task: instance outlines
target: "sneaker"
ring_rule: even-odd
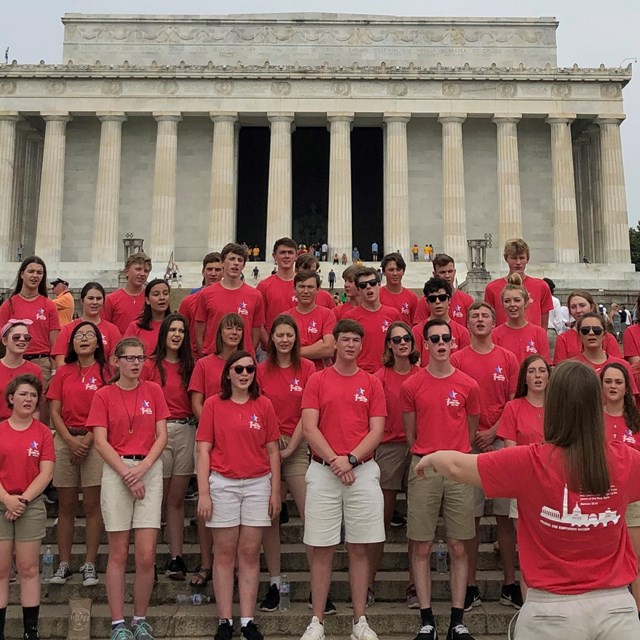
[[[356,624],[354,624],[352,629],[351,640],[378,640],[378,636],[369,626],[367,620],[365,616],[361,616]]]
[[[72,573],[69,567],[69,564],[65,562],[61,562],[56,571],[50,580],[50,584],[57,584],[62,585],[66,583],[71,577]]]
[[[58,490],[51,484],[49,484],[42,494],[45,502],[49,504],[55,504],[58,500]]]
[[[407,587],[406,594],[406,599],[407,607],[411,609],[419,609],[420,607],[417,594],[416,588],[414,584],[412,584]]]
[[[464,606],[464,611],[469,612],[475,607],[480,606],[482,603],[480,596],[479,588],[475,585],[467,585]]]
[[[326,601],[325,606],[324,614],[325,616],[329,615],[333,615],[337,613],[337,609],[333,602],[332,603],[331,595],[329,594]],[[308,601],[308,608],[313,610],[312,602],[312,598],[310,593]]]
[[[302,636],[300,640],[324,640],[325,636],[324,625],[320,623],[317,617],[313,615],[311,622],[306,629]]]
[[[31,630],[24,632],[23,637],[24,640],[40,640],[39,637],[38,630],[36,629],[31,629]]]
[[[414,640],[437,640],[437,632],[435,626],[430,624],[426,624],[421,626]]]
[[[500,603],[507,606],[511,606],[519,610],[523,604],[523,598],[521,589],[518,583],[514,583],[509,585],[503,585],[500,596]]]
[[[112,629],[111,633],[110,640],[133,640],[134,636],[130,630],[126,628],[125,624],[121,623],[116,627]]]
[[[14,561],[11,566],[9,580],[10,583],[15,583],[17,579],[17,569]]]
[[[396,511],[394,511],[390,522],[390,526],[394,528],[407,526],[407,520],[405,516]]]
[[[177,556],[169,560],[165,573],[166,576],[173,580],[180,581],[184,581],[186,577],[188,571],[185,562],[181,556]]]
[[[152,634],[153,628],[144,620],[138,622],[134,625],[132,627],[133,636],[134,640],[156,640]]]
[[[82,574],[82,582],[83,586],[94,586],[99,584],[99,579],[95,567],[94,563],[86,563],[81,566],[80,571]]]
[[[279,607],[280,597],[278,585],[272,584],[269,588],[265,597],[262,601],[259,606],[259,610],[265,612],[272,612],[277,611]]]
[[[257,625],[251,620],[247,625],[241,628],[241,633],[242,637],[246,640],[263,640],[263,635],[260,631]]]
[[[447,640],[475,640],[471,635],[467,627],[462,624],[460,624],[449,628],[447,636]]]
[[[281,505],[281,510],[279,516],[279,523],[281,524],[285,524],[289,522],[289,518],[288,507],[286,502],[282,502]]]
[[[367,594],[366,607],[370,606],[374,604],[375,604],[375,595],[373,590],[370,586],[367,591]]]
[[[233,636],[233,627],[228,619],[221,619],[214,637],[214,640],[230,640]]]

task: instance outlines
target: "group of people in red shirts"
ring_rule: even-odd
[[[491,282],[478,302],[455,287],[455,261],[439,253],[421,298],[401,284],[406,265],[400,253],[386,254],[381,265],[384,287],[375,268],[350,266],[343,274],[347,302],[339,307],[321,287],[314,255],[297,256],[296,242],[284,237],[274,244],[275,273],[252,288],[241,277],[248,257],[244,246],[232,242],[203,260],[203,288],[183,299],[177,314],[169,310],[169,285],[163,280],[147,281],[152,265],[145,254],[134,254],[125,263],[126,286],[107,296],[99,283],[90,282],[81,290],[82,315],[59,332],[55,310],[46,295],[46,265],[36,256],[22,262],[14,292],[0,308],[1,339],[6,353],[0,360],[0,615],[0,639],[3,632],[13,554],[20,579],[26,640],[36,639],[40,595],[38,561],[47,518],[41,495],[52,478],[59,491],[58,566],[50,582],[63,584],[72,576],[70,561],[75,511],[81,489],[87,520],[85,561],[80,570],[85,587],[99,583],[94,564],[103,527],[110,541],[106,583],[114,640],[153,640],[153,629],[145,618],[155,578],[156,538],[164,517],[170,546],[166,576],[183,581],[188,571],[183,559],[184,499],[191,476],[197,476],[201,563],[191,579],[195,587],[212,579],[219,617],[215,640],[230,640],[233,634],[232,602],[236,577],[240,596],[240,631],[245,640],[263,639],[254,619],[263,546],[270,586],[258,608],[266,612],[278,609],[281,583],[279,513],[286,493],[291,492],[302,518],[311,579],[309,603],[313,615],[302,640],[324,640],[324,618],[337,611],[330,595],[332,558],[344,527],[354,619],[351,640],[378,640],[364,614],[375,601],[375,579],[399,491],[406,491],[410,567],[406,606],[421,610],[417,640],[438,638],[431,602],[430,559],[440,512],[444,518],[451,568],[452,609],[446,640],[473,640],[462,615],[482,602],[476,578],[479,522],[491,497],[504,576],[500,602],[522,610],[517,627],[518,638],[605,637],[630,638],[640,630],[636,553],[640,553],[640,501],[640,492],[631,481],[640,462],[640,416],[635,406],[640,329],[625,332],[625,361],[587,291],[573,291],[567,303],[576,325],[557,339],[553,375],[546,328],[552,301],[547,283],[525,274],[530,249],[521,238],[507,242],[504,253],[510,274]],[[124,618],[124,581],[131,529],[135,546],[134,610],[130,626]],[[523,579],[516,581],[516,530]]]

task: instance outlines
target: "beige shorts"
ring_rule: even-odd
[[[629,503],[626,514],[626,521],[627,527],[640,527],[640,502]]]
[[[407,517],[408,521],[407,536],[410,540],[421,541],[430,541],[434,540],[441,504],[447,537],[451,539],[466,540],[475,538],[475,523],[473,513],[473,487],[446,479],[431,469],[427,470],[425,479],[419,478],[414,469],[421,456],[413,455],[409,472],[407,501]]]
[[[518,519],[518,512],[517,499],[510,499],[509,513],[509,517],[512,519]]]
[[[410,462],[412,457],[405,442],[387,442],[379,445],[376,451],[375,459],[380,468],[380,485],[382,490],[391,491],[401,491],[406,487]]]
[[[364,544],[382,542],[386,539],[383,516],[384,502],[379,482],[381,470],[373,459],[354,467],[355,482],[350,486],[345,486],[329,467],[312,460],[305,478],[307,487],[305,509],[304,543],[312,546],[323,547],[339,545],[342,524],[344,515],[345,542]]]
[[[167,421],[168,442],[166,447],[162,453],[161,458],[163,469],[163,478],[167,479],[173,476],[190,476],[194,474],[194,454],[196,426],[191,424]]]
[[[305,441],[303,440],[292,455],[283,461],[281,467],[281,476],[284,480],[289,477],[300,476],[304,476],[309,466],[309,448]],[[281,435],[279,441],[280,449],[285,449],[292,438],[289,436]]]
[[[39,540],[45,538],[46,528],[46,521],[47,517],[45,504],[42,498],[40,496],[26,507],[25,511],[16,521],[9,521],[5,519],[6,507],[0,502],[0,541],[6,541],[11,540],[25,542]]]
[[[71,461],[69,447],[59,435],[55,433],[54,440],[56,459],[54,467],[53,482],[54,486],[60,488],[76,488],[100,486],[102,478],[103,460],[92,444],[86,457],[80,464],[76,464]],[[78,439],[84,436],[71,436]]]
[[[228,478],[215,471],[211,471],[209,478],[210,493],[213,507],[211,519],[204,524],[210,528],[227,528],[240,526],[267,527],[271,525],[271,520],[269,516],[269,504],[271,492],[271,473],[255,478],[242,479]]]
[[[118,474],[108,465],[104,464],[101,488],[101,508],[106,532],[115,532],[141,528],[160,529],[161,517],[161,508],[163,493],[162,470],[162,462],[158,459],[142,478],[145,488],[145,496],[141,501],[135,498]],[[130,467],[137,466],[141,462],[132,460],[123,459],[124,464]]]
[[[486,496],[482,487],[474,487],[474,515],[477,519],[485,515],[485,504],[487,500]],[[492,498],[493,506],[493,515],[502,516],[510,516],[510,498]],[[502,439],[496,438],[491,446],[490,451],[497,451],[503,449],[505,445]],[[481,452],[474,448],[472,453],[481,455]]]
[[[52,365],[50,357],[42,357],[30,361],[41,368],[42,373],[43,381],[43,393],[47,391],[52,375]]]

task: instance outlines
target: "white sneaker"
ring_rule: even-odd
[[[354,624],[351,636],[351,640],[378,640],[378,636],[369,626],[365,616],[361,616],[356,624]]]
[[[324,626],[319,620],[317,616],[313,616],[311,622],[308,626],[304,633],[301,637],[301,640],[324,640],[325,636]]]

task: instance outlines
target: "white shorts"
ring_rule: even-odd
[[[271,525],[271,520],[269,516],[269,504],[271,493],[271,473],[257,478],[242,479],[228,478],[212,470],[209,477],[210,493],[213,507],[211,519],[204,524],[210,528],[228,528],[242,525],[256,527],[267,527]]]
[[[344,512],[345,540],[351,543],[373,543],[384,542],[386,538],[383,518],[384,504],[383,495],[379,484],[380,470],[376,462],[372,459],[354,468],[356,480],[352,486],[345,486],[329,467],[312,460],[305,477],[307,487],[305,509],[304,543],[312,546],[325,547],[339,545]]]

